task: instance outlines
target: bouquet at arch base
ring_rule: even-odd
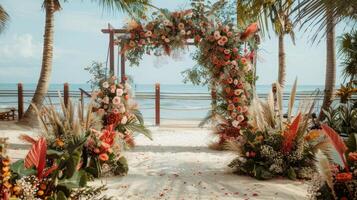
[[[248,175],[260,180],[265,180],[277,177],[285,177],[293,180],[298,179],[310,179],[311,175],[316,172],[315,161],[318,147],[328,143],[325,139],[321,137],[318,130],[310,130],[309,126],[311,122],[311,113],[314,107],[315,101],[313,97],[300,102],[299,108],[294,116],[292,114],[296,91],[296,80],[291,92],[287,114],[283,112],[283,96],[279,84],[276,83],[277,90],[276,94],[270,93],[266,101],[261,100],[255,97],[253,100],[248,112],[250,113],[249,122],[249,127],[241,131],[241,135],[235,140],[228,143],[226,147],[238,154],[238,157],[232,161],[229,165],[237,174],[244,175]]]
[[[309,199],[320,200],[352,200],[357,199],[357,137],[357,133],[351,134],[349,135],[348,139],[341,138],[337,132],[327,125],[322,125],[323,132],[332,144],[326,148],[321,147],[317,157],[317,164],[319,173],[313,177],[313,181],[308,190]]]
[[[143,117],[141,113],[138,109],[138,104],[134,101],[132,93],[130,84],[126,83],[117,83],[117,79],[114,75],[108,79],[106,79],[99,81],[99,89],[93,93],[93,97],[95,100],[95,104],[93,110],[101,119],[102,124],[104,129],[110,131],[114,131],[122,138],[125,143],[127,147],[135,147],[134,134],[139,133],[143,134],[150,139],[152,139],[150,130],[145,127]]]

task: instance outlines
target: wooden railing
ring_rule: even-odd
[[[173,100],[177,101],[186,100],[204,100],[211,101],[213,95],[209,93],[183,93],[165,92],[161,92],[159,82],[154,87],[154,92],[137,92],[135,95],[135,99],[142,100],[154,100],[154,103],[152,107],[141,107],[142,110],[154,110],[154,124],[158,126],[161,124],[161,119],[165,119],[161,117],[161,110],[172,111],[191,111],[198,110],[202,111],[211,109],[210,107],[198,108],[186,108],[166,107],[161,105],[161,100]],[[17,86],[17,90],[0,90],[0,105],[5,104],[17,104],[18,117],[20,120],[23,115],[25,103],[27,107],[30,102],[26,102],[24,98],[31,98],[34,94],[33,90],[23,90],[23,84],[19,83]],[[67,82],[63,86],[62,94],[63,96],[65,105],[67,106],[69,102],[69,98],[78,98],[80,102],[84,105],[84,98],[90,98],[91,94],[87,91],[81,88],[77,90],[73,91],[70,90],[70,86]],[[296,95],[296,101],[303,100],[311,96],[311,92],[298,92]],[[58,98],[58,91],[48,91],[47,97],[52,98]],[[288,102],[289,98],[289,93],[283,93],[283,100]],[[323,95],[321,94],[313,97],[317,100],[322,102],[323,99]],[[17,98],[17,100],[12,102],[10,101],[3,101],[4,98]],[[259,98],[266,98],[268,94],[259,94]],[[357,96],[353,96],[352,99],[357,99]],[[321,105],[316,105],[317,108]]]

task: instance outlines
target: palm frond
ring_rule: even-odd
[[[0,5],[0,33],[4,31],[7,26],[8,22],[10,18],[8,14],[4,8]]]

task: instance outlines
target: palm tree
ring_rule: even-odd
[[[309,29],[313,26],[317,26],[317,32],[313,36],[313,42],[320,36],[321,30],[326,30],[323,34],[326,38],[326,66],[325,83],[324,98],[319,118],[320,120],[324,118],[324,114],[322,110],[326,110],[331,104],[333,100],[336,80],[336,64],[335,41],[335,26],[338,22],[345,21],[352,22],[354,27],[356,25],[357,13],[357,6],[354,0],[304,0],[294,8],[294,13],[297,13],[297,22],[302,22],[301,27],[306,25]]]
[[[346,33],[342,35],[339,39],[339,55],[343,58],[343,62],[342,63],[344,80],[345,82],[347,81],[351,83],[355,80],[357,80],[357,29],[352,31],[350,32],[352,33]]]
[[[285,82],[286,70],[286,61],[284,43],[284,36],[289,33],[294,44],[295,40],[293,29],[293,25],[289,17],[290,16],[291,8],[293,4],[294,0],[278,0],[274,1],[258,0],[237,0],[237,21],[239,26],[245,26],[249,23],[254,21],[258,21],[262,30],[263,35],[268,33],[270,24],[278,37],[279,63],[278,80],[279,84],[283,87]]]
[[[37,119],[35,109],[33,106],[34,105],[39,109],[41,108],[46,95],[48,91],[52,68],[53,52],[54,30],[54,14],[61,9],[61,0],[43,0],[43,7],[46,13],[45,18],[45,27],[43,48],[42,63],[40,75],[35,92],[30,105],[21,120],[21,122],[27,124],[32,123],[36,123]],[[117,10],[121,12],[126,12],[132,15],[132,13],[142,16],[146,6],[149,5],[149,0],[91,0],[96,2],[102,7],[112,11]],[[66,2],[68,0],[62,0],[62,2]]]
[[[279,59],[278,81],[281,87],[284,87],[286,76],[286,60],[284,44],[284,38],[286,34],[290,35],[293,42],[295,45],[295,35],[293,31],[293,26],[291,21],[289,18],[293,1],[291,0],[286,0],[282,1],[278,1],[277,5],[272,5],[272,13],[274,17],[274,30],[279,39],[278,41]]]
[[[7,23],[9,19],[9,16],[5,9],[0,5],[0,34],[6,27]]]

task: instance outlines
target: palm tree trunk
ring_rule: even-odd
[[[53,52],[54,30],[54,17],[55,7],[54,0],[46,0],[45,7],[46,16],[45,23],[44,43],[43,46],[42,65],[40,75],[34,95],[31,102],[39,109],[42,107],[46,94],[47,94],[49,85],[52,68]],[[24,115],[21,121],[23,123],[32,123],[37,122],[36,112],[32,105],[30,105]]]
[[[285,55],[284,38],[284,34],[282,33],[280,34],[279,35],[279,66],[278,77],[278,81],[281,87],[284,87],[286,74],[286,70]]]
[[[324,109],[326,110],[331,104],[333,100],[334,96],[334,91],[336,79],[336,68],[335,47],[335,36],[334,19],[333,15],[332,10],[327,8],[326,19],[326,32],[326,51],[327,49],[326,56],[326,66],[325,83],[324,98],[319,118],[321,120],[325,117],[323,112],[321,111]]]

